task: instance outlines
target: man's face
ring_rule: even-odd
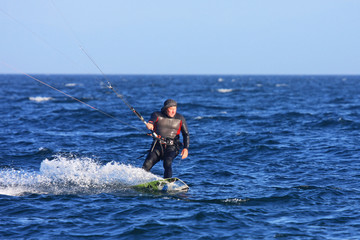
[[[167,115],[172,118],[173,117],[175,116],[177,109],[177,107],[175,106],[173,107],[171,107],[167,108]]]

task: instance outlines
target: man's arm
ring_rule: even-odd
[[[190,140],[188,128],[185,118],[182,115],[181,119],[182,123],[181,130],[183,138],[183,143],[184,147],[181,154],[182,158],[183,159],[187,158],[188,154],[189,142]]]
[[[151,131],[155,130],[154,129],[154,124],[157,120],[158,119],[158,115],[155,111],[154,114],[153,112],[147,124],[146,125],[147,128]]]

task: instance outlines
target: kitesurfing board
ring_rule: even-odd
[[[137,185],[133,186],[134,189],[141,190],[159,191],[166,192],[185,192],[189,190],[189,186],[184,182],[178,178],[167,178],[165,179],[157,180]]]

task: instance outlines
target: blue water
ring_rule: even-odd
[[[153,111],[160,109],[165,98],[173,98],[179,102],[178,111],[186,117],[191,135],[189,158],[182,160],[178,157],[173,164],[174,176],[181,178],[190,186],[190,192],[178,194],[158,194],[139,192],[132,189],[132,185],[160,178],[163,173],[161,162],[149,174],[140,169],[152,139],[144,134],[145,126],[107,86],[99,75],[39,75],[35,77],[116,118],[111,118],[52,89],[26,76],[20,75],[0,75],[0,239],[360,239],[360,76],[114,76],[107,76],[118,91],[147,119]]]

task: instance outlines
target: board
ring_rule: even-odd
[[[159,191],[166,192],[185,192],[189,190],[189,186],[184,182],[178,178],[167,178],[165,179],[157,180],[137,185],[133,186],[134,189],[141,190]]]

